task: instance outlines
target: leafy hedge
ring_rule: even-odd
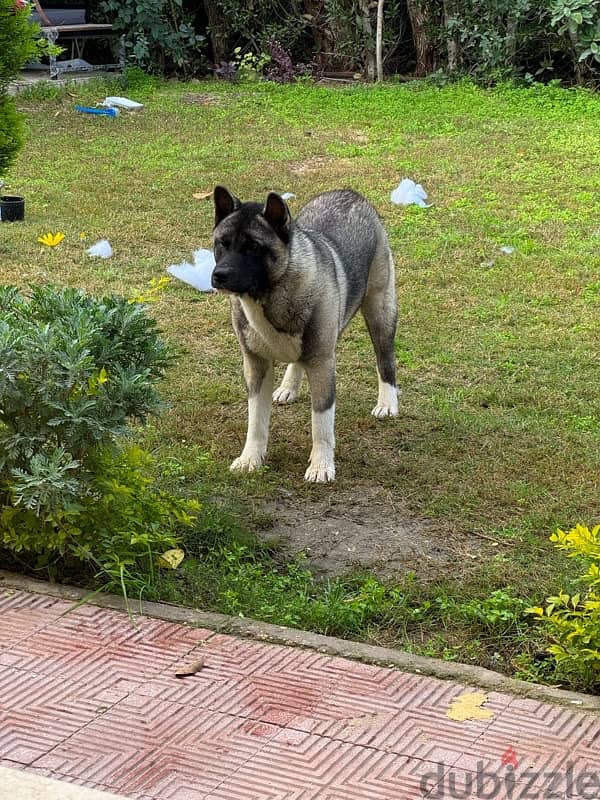
[[[23,143],[23,126],[21,117],[17,113],[14,101],[7,93],[8,84],[15,78],[25,63],[38,52],[37,35],[39,28],[29,23],[29,7],[22,8],[13,0],[0,0],[0,177],[5,173],[14,160]]]
[[[120,297],[97,298],[73,288],[38,287],[23,295],[16,287],[0,286],[0,543],[13,552],[38,556],[38,563],[47,564],[58,558],[75,558],[87,562],[113,582],[138,584],[140,574],[151,575],[157,555],[176,546],[178,526],[191,524],[197,505],[168,495],[156,489],[150,476],[151,456],[134,447],[123,447],[122,438],[132,420],[142,421],[161,407],[158,385],[173,357],[143,305]]]

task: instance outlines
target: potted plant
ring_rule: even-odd
[[[15,195],[0,195],[0,220],[3,222],[20,221],[24,219],[25,207],[25,202],[23,197]]]

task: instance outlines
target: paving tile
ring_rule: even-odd
[[[112,792],[116,791],[112,787],[99,784],[92,781],[86,781],[66,775],[50,769],[44,769],[34,766],[22,767],[22,771],[63,783],[104,792]],[[125,797],[129,800],[153,800],[155,799],[141,793],[132,791],[122,796],[119,792],[119,797]],[[26,798],[18,798],[15,800],[26,800]],[[3,800],[1,793],[0,800]],[[83,800],[87,800],[84,795]]]
[[[595,716],[527,699],[514,698],[510,705],[495,718],[472,746],[465,748],[461,764],[465,764],[468,759],[472,765],[482,758],[487,768],[492,764],[499,764],[511,751],[518,766],[518,775],[524,777],[532,774],[562,769],[568,760],[577,753],[589,763],[600,763],[600,719]]]
[[[121,793],[136,800],[404,800],[476,797],[480,788],[481,800],[527,800],[526,790],[539,800],[571,800],[595,800],[600,794],[600,718],[571,709],[488,691],[485,707],[493,713],[489,719],[458,722],[446,716],[454,698],[472,689],[467,686],[294,648],[242,639],[140,616],[134,623],[122,612],[85,605],[72,611],[72,603],[0,588],[0,766],[17,767],[86,787]],[[194,675],[176,679],[175,669],[202,657],[205,666]],[[558,772],[558,785],[550,786],[549,771]],[[506,766],[513,752],[517,769]]]
[[[214,634],[210,631],[183,626],[150,618],[138,618],[134,625],[124,613],[99,608],[81,607],[53,621],[49,627],[35,632],[14,644],[6,655],[14,667],[86,683],[90,687],[129,691],[143,681],[158,675],[178,659],[182,659],[200,642],[207,640]]]
[[[0,649],[8,648],[33,633],[42,629],[52,621],[56,619],[73,605],[71,602],[58,600],[58,599],[0,587],[0,617],[2,621],[0,628]],[[7,660],[2,659],[0,664],[6,664]]]
[[[574,708],[547,704],[539,701],[522,698],[513,698],[509,707],[502,715],[499,721],[501,725],[511,725],[530,739],[536,739],[536,734],[542,736],[554,745],[561,742],[572,747],[583,747],[600,754],[600,717],[579,711]]]
[[[466,689],[457,684],[401,673],[396,670],[353,662],[316,653],[218,636],[210,640],[202,650],[204,668],[196,675],[180,680],[164,673],[133,691],[143,695],[264,721],[351,743],[367,745],[431,760],[460,756],[462,748],[476,739],[489,723],[485,721],[454,723],[445,716],[452,700]],[[486,707],[497,714],[508,706],[512,698],[491,692]],[[440,742],[440,723],[444,724],[444,741]]]
[[[133,790],[139,790],[158,800],[181,800],[203,796],[237,770],[277,734],[279,728],[262,723],[209,712],[198,717],[197,713],[191,717],[193,724],[173,735],[158,752],[152,762],[141,763],[136,770],[127,769],[123,776],[123,790],[127,793]]]
[[[600,754],[578,747],[575,751],[565,748],[565,757],[561,762],[557,761],[553,764],[551,769],[546,769],[533,780],[533,789],[539,793],[539,797],[551,800],[563,800],[563,798],[580,798],[587,800],[596,800],[600,795]]]
[[[170,797],[176,786],[193,786],[195,792],[208,792],[259,749],[278,732],[279,728],[241,718],[210,712],[200,712],[196,708],[139,697],[128,697],[85,728],[72,736],[36,762],[37,767],[48,769],[81,781],[90,781],[125,793],[136,792],[158,798]]]
[[[526,699],[514,699],[510,706],[493,722],[472,746],[468,747],[452,769],[459,773],[470,773],[473,787],[479,774],[500,778],[504,787],[513,769],[517,787],[513,793],[513,800],[517,800],[521,792],[523,799],[536,797],[540,800],[561,800],[570,794],[575,798],[587,793],[589,800],[600,795],[600,750],[598,743],[600,720],[594,716]],[[488,776],[488,789],[482,791],[492,792],[494,779]]]
[[[205,708],[223,713],[263,720],[283,725],[300,715],[312,719],[322,700],[332,689],[332,684],[324,680],[316,668],[312,676],[303,677],[278,670],[275,664],[272,670],[268,663],[268,651],[261,670],[250,670],[248,675],[239,671],[233,657],[229,663],[223,665],[223,659],[213,653],[209,642],[204,648],[195,650],[188,656],[191,662],[200,654],[204,660],[204,668],[194,675],[181,679],[164,673],[139,687],[136,691],[141,694],[167,700],[174,700],[200,708]]]
[[[490,724],[490,720],[473,720],[458,722],[448,718],[447,713],[454,698],[469,689],[454,683],[395,673],[399,684],[404,688],[392,710],[387,710],[384,703],[378,704],[378,698],[371,698],[370,710],[355,704],[356,697],[343,691],[336,692],[329,702],[329,710],[334,702],[339,710],[346,709],[344,717],[340,714],[335,722],[312,724],[305,721],[289,723],[293,726],[329,737],[415,757],[430,761],[452,763],[470,744],[474,743]],[[500,714],[509,704],[510,698],[490,692],[485,707],[495,715]]]
[[[284,730],[210,793],[206,800],[294,800],[365,800],[413,800],[424,798],[420,784],[430,774],[434,785],[437,778],[436,765],[417,759],[409,759],[363,747],[333,741],[304,732]]]
[[[102,692],[96,692],[84,684],[8,668],[0,670],[0,757],[25,765],[30,764],[104,712],[109,706]]]

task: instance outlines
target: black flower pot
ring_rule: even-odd
[[[24,219],[25,211],[25,203],[24,198],[17,196],[7,196],[0,196],[0,220],[3,222],[20,221]]]

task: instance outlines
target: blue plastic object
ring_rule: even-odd
[[[116,108],[96,108],[77,105],[76,104],[75,109],[76,110],[83,113],[115,117],[119,114],[119,110]]]

